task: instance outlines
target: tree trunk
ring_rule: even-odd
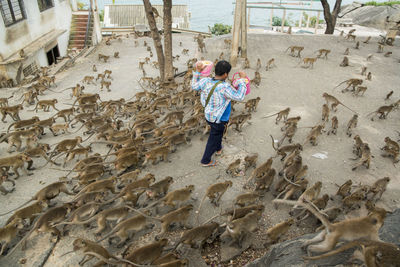
[[[163,17],[164,39],[164,45],[165,67],[165,82],[173,82],[174,80],[174,76],[172,48],[172,11],[171,13],[172,7],[172,0],[163,0]]]
[[[146,15],[151,32],[153,40],[157,55],[158,62],[159,64],[160,78],[163,83],[165,79],[165,61],[161,39],[156,23],[152,9],[152,6],[149,0],[143,0],[144,7],[145,9]]]
[[[341,4],[342,0],[336,0],[334,8],[331,14],[330,9],[330,7],[328,2],[326,1],[328,0],[320,0],[324,10],[324,17],[326,22],[327,28],[326,26],[325,34],[333,34],[335,29],[336,21],[338,14],[340,11]]]

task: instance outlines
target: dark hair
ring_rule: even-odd
[[[218,76],[220,76],[226,73],[229,74],[229,73],[231,69],[232,68],[230,63],[224,60],[222,60],[218,62],[215,67],[215,74]]]

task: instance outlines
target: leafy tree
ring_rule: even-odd
[[[230,25],[225,25],[221,23],[216,23],[211,29],[211,33],[215,35],[219,35],[228,34],[231,32],[232,28],[232,26]]]
[[[77,1],[77,6],[78,10],[85,10],[87,5],[86,4],[79,1]]]
[[[275,15],[272,19],[272,26],[281,26],[282,24],[282,19],[280,17],[276,16]],[[285,26],[290,26],[289,23],[289,21],[285,20],[284,25]]]

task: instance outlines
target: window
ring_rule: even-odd
[[[54,7],[54,3],[53,0],[37,0],[40,12],[42,12],[50,8]]]
[[[22,0],[0,0],[0,9],[5,25],[5,26],[9,26],[18,22],[25,19],[26,17],[24,11],[23,3]]]

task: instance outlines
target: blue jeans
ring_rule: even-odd
[[[224,132],[228,122],[213,123],[208,121],[207,122],[211,128],[209,137],[206,146],[201,163],[203,164],[207,164],[211,162],[211,158],[214,153],[222,149],[222,140]]]

